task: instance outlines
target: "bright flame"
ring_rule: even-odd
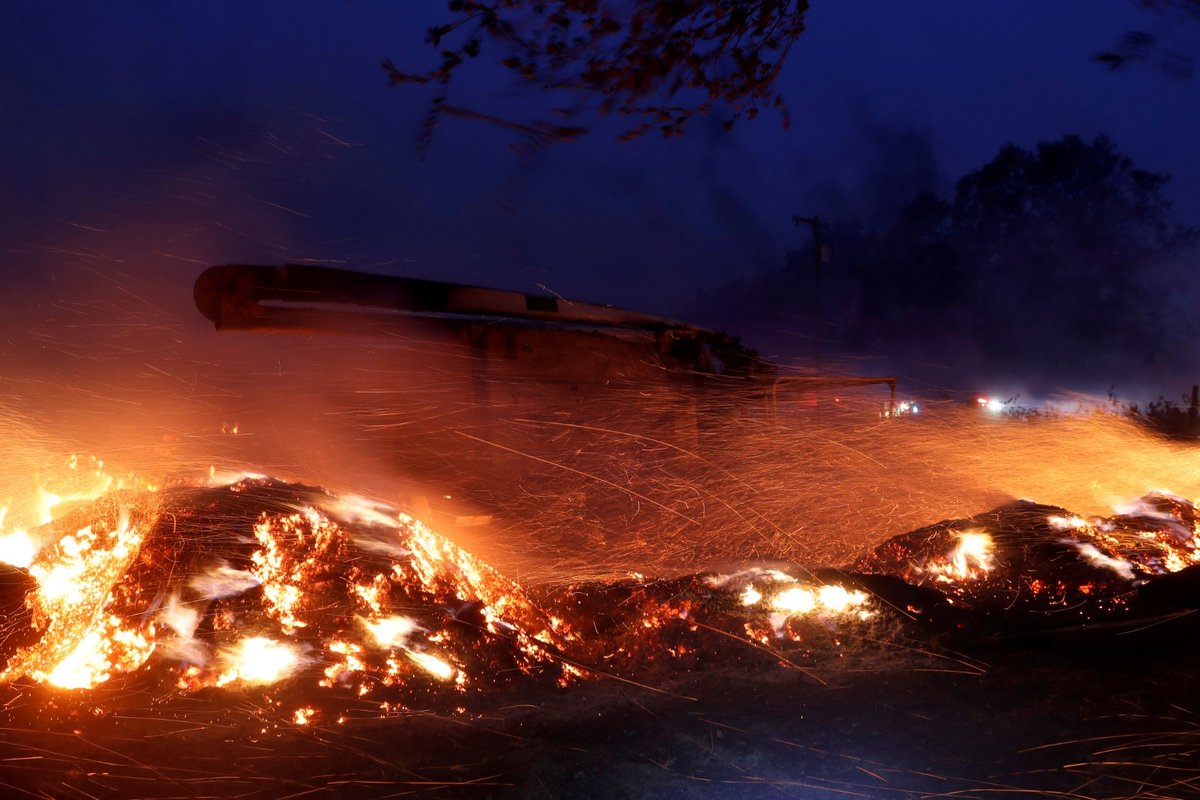
[[[333,566],[330,562],[338,558],[338,547],[345,537],[338,526],[313,508],[306,508],[302,512],[278,518],[263,517],[254,525],[254,533],[261,547],[252,554],[252,576],[262,584],[264,604],[270,613],[279,620],[284,633],[293,634],[296,629],[307,627],[308,623],[298,617],[303,612],[304,588]]]
[[[110,491],[124,488],[125,482],[104,473],[103,462],[94,458],[82,458],[74,454],[65,461],[66,471],[57,476],[66,480],[52,492],[39,482],[38,486],[15,504],[11,499],[0,509],[0,562],[27,569],[36,559],[41,543],[27,532],[31,527],[49,524],[56,518],[55,510],[66,503],[95,501]],[[12,530],[5,530],[6,521],[14,525]],[[15,519],[8,520],[11,513]]]
[[[1064,517],[1064,516],[1053,515],[1047,518],[1048,523],[1053,527],[1060,530],[1078,530],[1086,528],[1088,524],[1086,520],[1076,515]]]
[[[856,607],[864,605],[868,600],[868,595],[861,591],[851,591],[838,584],[824,584],[814,590],[798,586],[794,586],[776,595],[771,604],[773,609],[791,615],[802,615],[818,610],[839,614]]]
[[[6,534],[0,534],[0,562],[27,569],[32,563],[37,553],[38,547],[26,531],[22,530],[16,530]],[[3,515],[0,515],[0,526],[3,521]]]
[[[910,401],[901,401],[900,403],[886,406],[882,416],[887,417],[894,417],[919,414],[920,408],[917,403]]]
[[[418,628],[417,624],[409,618],[400,616],[395,616],[375,621],[368,621],[364,623],[381,647],[390,648],[404,645],[409,635]]]
[[[227,667],[217,679],[217,685],[223,686],[236,681],[249,684],[267,684],[274,683],[290,675],[300,665],[301,660],[297,651],[293,646],[264,637],[250,637],[237,643],[236,647],[222,654]]]
[[[154,650],[154,631],[152,627],[146,632],[124,628],[119,618],[109,616],[103,626],[90,629],[71,653],[64,658],[47,674],[35,670],[31,674],[35,679],[44,680],[60,688],[73,689],[83,689],[90,688],[109,679],[113,671],[132,671],[141,666]]]
[[[867,595],[860,591],[852,592],[837,584],[827,584],[820,587],[818,591],[818,598],[821,605],[830,611],[841,612],[853,607],[861,605],[867,601]]]
[[[977,531],[964,531],[955,535],[958,541],[957,547],[950,553],[945,561],[935,563],[926,568],[940,581],[945,582],[980,578],[993,569],[993,544],[991,536],[985,532]]]
[[[50,683],[61,688],[74,689],[88,688],[109,678],[106,670],[107,664],[103,651],[105,641],[98,630],[91,630],[84,638],[71,654],[61,661],[45,678]]]
[[[792,587],[776,595],[772,602],[772,607],[778,611],[794,614],[805,614],[813,610],[817,604],[817,599],[812,591],[798,587]]]

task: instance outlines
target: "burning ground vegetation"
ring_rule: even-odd
[[[103,479],[90,491],[66,497],[42,493],[28,526],[9,519],[1,538],[0,605],[3,609],[0,782],[13,797],[576,796],[619,797],[874,797],[959,796],[1200,797],[1194,658],[1200,597],[1199,513],[1192,502],[1160,491],[1098,519],[1023,500],[893,537],[847,566],[815,569],[780,563],[721,572],[521,587],[416,519],[380,503],[259,475],[243,474],[158,485]]]

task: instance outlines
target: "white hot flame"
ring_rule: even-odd
[[[1055,515],[1047,518],[1048,523],[1053,527],[1060,530],[1079,530],[1087,527],[1087,521],[1080,517],[1074,515],[1066,517]]]
[[[38,548],[36,544],[25,530],[16,530],[5,534],[0,534],[0,563],[5,563],[16,567],[27,568],[32,564],[38,552]]]
[[[295,648],[287,644],[264,637],[252,637],[242,640],[232,649],[222,654],[227,666],[217,681],[220,686],[236,681],[252,684],[267,684],[274,683],[290,675],[301,663],[300,656]]]
[[[778,611],[785,612],[789,614],[805,614],[813,610],[817,604],[817,599],[812,591],[797,586],[788,589],[776,595],[772,602],[772,607]]]
[[[365,625],[372,634],[377,642],[381,647],[390,648],[404,645],[409,635],[419,627],[412,619],[401,616],[394,616],[375,621],[366,621]]]
[[[827,584],[820,587],[818,591],[818,598],[822,606],[830,611],[841,612],[853,607],[861,605],[867,600],[866,594],[860,591],[849,591],[842,586],[835,584]]]

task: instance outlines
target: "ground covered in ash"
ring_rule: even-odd
[[[836,568],[753,566],[730,572],[522,588],[410,517],[374,503],[261,477],[242,477],[227,483],[103,497],[34,532],[40,547],[30,566],[0,572],[5,670],[0,690],[0,785],[14,797],[752,797],[1200,797],[1200,712],[1192,663],[1200,646],[1197,508],[1165,493],[1150,495],[1111,517],[1084,519],[1059,508],[1020,500],[968,519],[948,520],[893,538],[853,563]]]

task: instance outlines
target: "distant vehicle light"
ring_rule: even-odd
[[[995,414],[1000,413],[1004,408],[1004,403],[994,398],[979,397],[977,401],[982,410]]]

